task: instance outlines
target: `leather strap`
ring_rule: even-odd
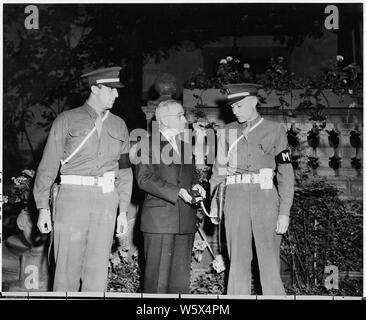
[[[61,160],[61,166],[65,164],[70,161],[70,159],[76,155],[76,154],[82,147],[87,141],[94,132],[95,132],[96,128],[95,125],[92,130],[89,133],[83,140],[79,145],[65,160]],[[109,109],[105,114],[102,119],[102,123],[106,119],[109,113]]]

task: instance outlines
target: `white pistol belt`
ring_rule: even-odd
[[[90,176],[70,175],[61,175],[61,184],[76,185],[87,186],[91,186],[102,187],[103,193],[111,192],[114,191],[115,173],[114,171],[109,171],[111,172],[107,172],[101,177]]]
[[[228,176],[226,178],[226,183],[227,185],[236,184],[260,184],[260,188],[263,189],[272,189],[273,187],[273,170],[269,169],[260,169],[260,173],[240,174]]]

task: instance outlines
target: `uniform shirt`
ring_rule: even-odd
[[[122,154],[128,154],[129,150],[129,136],[127,127],[124,121],[110,112],[103,123],[101,132],[99,136],[96,130],[89,138],[82,148],[71,158],[69,162],[61,166],[60,173],[63,175],[77,175],[101,177],[105,172],[112,171],[116,171],[116,180],[115,185],[119,194],[119,207],[121,212],[126,212],[130,201],[132,186],[132,173],[131,168],[118,170],[118,160]],[[51,128],[44,151],[42,159],[37,171],[33,192],[38,210],[39,208],[49,208],[49,200],[50,188],[56,178],[60,165],[61,160],[65,160],[79,145],[84,138],[93,128],[98,115],[86,102],[83,106],[61,113],[55,120]]]
[[[287,136],[284,128],[281,124],[267,120],[258,117],[250,123],[251,131],[247,134],[247,138],[241,137],[247,124],[242,124],[238,122],[234,122],[227,125],[218,131],[218,138],[217,155],[213,170],[212,178],[210,180],[211,190],[214,192],[219,183],[223,182],[228,175],[248,173],[258,173],[261,168],[270,168],[275,170],[278,186],[278,192],[280,199],[280,209],[279,214],[285,215],[289,215],[293,199],[294,189],[294,176],[292,163],[276,164],[275,157],[282,151],[288,148]]]

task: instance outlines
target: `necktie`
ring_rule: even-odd
[[[102,128],[102,118],[100,114],[99,113],[95,121],[95,126],[99,137],[100,137]]]
[[[169,140],[170,143],[176,152],[179,154],[179,152],[176,140],[176,136],[172,137],[170,137]]]

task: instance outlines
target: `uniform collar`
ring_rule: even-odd
[[[86,110],[90,116],[91,118],[96,119],[98,115],[98,114],[94,108],[90,106],[86,101],[84,105],[84,106]],[[100,116],[103,117],[105,115],[106,111],[106,110],[102,112],[101,112]]]
[[[258,123],[261,119],[261,117],[258,113],[258,116],[254,119],[250,121],[247,121],[243,123],[237,123],[239,124],[239,128],[242,129],[246,128],[249,123],[251,128],[252,127]]]

